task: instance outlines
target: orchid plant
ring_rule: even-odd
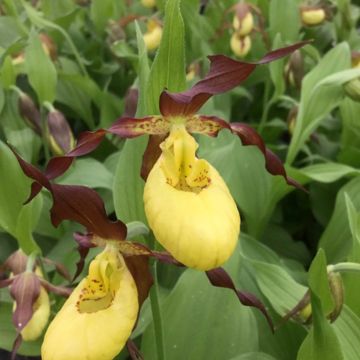
[[[78,243],[81,256],[75,278],[81,273],[89,248],[96,246],[104,247],[103,251],[90,262],[88,275],[79,283],[49,326],[42,347],[42,359],[78,359],[85,356],[89,359],[113,359],[127,342],[136,323],[140,306],[146,298],[153,281],[148,265],[148,258],[152,257],[161,261],[205,271],[212,285],[233,289],[243,304],[256,307],[265,315],[272,328],[272,321],[262,303],[252,294],[237,290],[228,274],[220,266],[226,262],[234,251],[240,233],[240,216],[236,205],[224,181],[214,167],[205,160],[196,158],[197,143],[190,133],[195,133],[216,136],[220,130],[226,129],[239,136],[245,145],[256,145],[264,154],[267,169],[272,175],[282,175],[290,185],[302,187],[287,176],[284,167],[276,155],[266,148],[260,136],[246,124],[230,123],[214,116],[195,115],[201,106],[212,96],[234,88],[249,76],[257,65],[264,64],[290,54],[308,42],[303,42],[268,53],[257,63],[240,62],[220,55],[210,57],[211,64],[209,73],[189,90],[181,93],[171,93],[165,90],[160,97],[160,115],[147,116],[143,118],[121,118],[108,129],[102,129],[82,134],[73,150],[62,156],[51,159],[43,173],[23,159],[13,150],[25,175],[34,180],[28,202],[32,200],[44,186],[54,198],[50,217],[55,227],[65,220],[77,221],[87,229],[85,234],[76,233],[74,237]],[[157,241],[165,248],[167,252],[152,251],[149,247],[126,240],[127,229],[123,221],[109,221],[102,198],[93,190],[84,186],[55,184],[53,180],[65,172],[77,156],[85,155],[96,148],[107,133],[129,138],[147,134],[151,136],[145,153],[141,174],[146,181],[144,192],[144,205],[147,219]],[[106,324],[100,335],[98,331],[100,324]],[[127,346],[133,355],[134,344]]]

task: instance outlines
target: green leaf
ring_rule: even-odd
[[[7,303],[1,302],[0,305],[1,310],[0,313],[0,334],[1,332],[0,341],[0,348],[8,351],[12,351],[13,343],[16,337],[16,331],[14,326],[12,322],[12,303]],[[41,338],[37,340],[29,342],[23,342],[21,346],[18,351],[18,355],[36,356],[40,355],[40,352],[42,340]]]
[[[185,57],[184,34],[184,25],[181,13],[180,4],[181,0],[168,0],[166,6],[165,11],[164,26],[163,33],[160,45],[154,61],[150,71],[149,80],[147,91],[147,111],[151,114],[159,114],[159,97],[161,92],[166,88],[171,91],[180,91],[184,89],[186,84],[185,77]]]
[[[253,261],[252,264],[256,274],[256,280],[260,289],[263,294],[269,301],[275,310],[279,315],[283,316],[296,306],[306,293],[307,287],[304,286],[295,281],[283,267],[273,264]]]
[[[42,206],[42,201],[41,196],[30,204],[22,206],[29,194],[30,186],[30,181],[23,173],[15,157],[10,150],[4,143],[0,142],[0,173],[2,174],[0,178],[0,227],[9,233],[18,240],[20,247],[28,254],[34,251],[40,251],[32,236],[32,232],[37,224]]]
[[[360,124],[358,120],[358,115],[360,112],[360,103],[354,101],[346,97],[342,102],[340,106],[340,111],[342,122],[342,129],[340,145],[341,150],[338,156],[338,160],[345,163],[356,167],[360,167]]]
[[[204,359],[221,360],[228,359],[242,353],[258,350],[257,326],[252,310],[241,305],[232,291],[216,288],[211,286],[204,273],[189,269],[181,276],[172,292],[164,301],[162,305],[162,312],[165,340],[165,350],[167,358],[173,360],[193,360]],[[142,341],[142,350],[144,357],[148,360],[157,360],[155,345],[155,336],[152,325],[144,333]]]
[[[341,102],[343,95],[342,85],[352,78],[360,75],[360,69],[341,71],[350,68],[350,50],[347,43],[341,43],[327,53],[314,69],[311,70],[303,79],[300,105],[293,136],[291,140],[287,157],[287,162],[291,164],[305,142],[318,125],[325,115],[326,115]]]
[[[341,189],[338,193],[336,199],[335,208],[328,224],[319,241],[319,247],[323,248],[329,263],[334,263],[344,261],[347,257],[352,248],[353,244],[347,213],[345,198],[345,192],[351,199],[353,204],[358,211],[360,211],[360,177],[358,176],[344,186]]]
[[[275,91],[273,97],[274,99],[283,94],[285,90],[284,71],[284,67],[285,59],[280,59],[280,60],[272,62],[269,64],[270,76],[273,83],[275,87]],[[275,49],[280,48],[284,46],[284,42],[283,41],[280,33],[277,33],[273,42],[273,48]]]
[[[55,67],[50,58],[45,52],[44,50],[38,34],[34,31],[31,31],[29,39],[29,43],[25,52],[25,61],[27,74],[31,85],[37,94],[39,101],[41,104],[48,100],[51,104],[55,100],[55,96],[57,79],[57,73]]]
[[[339,163],[334,163],[330,162],[328,163],[311,165],[301,169],[301,173],[313,180],[324,183],[328,183],[337,181],[343,177],[347,176],[360,175],[360,170],[354,168],[350,166]]]
[[[138,52],[138,56],[139,64],[138,62],[139,71],[138,69],[139,83],[139,92],[138,105],[137,109],[136,116],[141,117],[145,115],[151,113],[146,109],[147,100],[146,102],[147,97],[146,88],[150,72],[148,56],[146,47],[143,38],[138,22],[135,22],[136,33]]]
[[[276,359],[268,354],[260,352],[252,352],[244,354],[243,354],[230,359],[231,360],[276,360]]]
[[[91,2],[90,13],[90,17],[93,22],[98,33],[102,33],[105,32],[107,23],[108,23],[109,19],[111,19],[113,15],[113,11],[114,1],[112,0],[94,0]]]
[[[310,267],[309,272],[309,286],[314,294],[320,299],[324,315],[326,315],[332,311],[334,307],[334,301],[331,292],[328,279],[327,270],[326,265],[327,267],[326,257],[324,251],[321,249],[319,249]]]
[[[62,177],[57,180],[57,183],[62,184],[73,184],[87,186],[93,188],[102,188],[112,190],[113,183],[114,177],[112,173],[101,163],[95,159],[91,158],[84,159],[78,159],[74,164]]]
[[[299,35],[299,32],[301,25],[299,10],[298,6],[298,2],[293,0],[274,0],[270,2],[269,16],[270,28],[270,33],[273,39],[277,34],[280,34],[282,39],[285,41],[293,42],[297,40]]]
[[[297,360],[340,360],[344,359],[343,353],[341,349],[339,339],[335,331],[323,314],[323,311],[321,307],[321,303],[317,296],[312,294],[312,298],[311,302],[312,306],[313,322],[313,326],[304,341],[299,350]]]
[[[2,85],[5,89],[9,89],[12,85],[15,85],[16,79],[16,73],[14,67],[12,63],[12,58],[10,55],[6,56],[3,63],[1,67],[0,76],[0,80]]]
[[[341,314],[334,324],[333,326],[336,334],[340,343],[344,356],[345,360],[358,360],[359,356],[360,342],[360,318],[354,313],[345,305],[342,310]]]
[[[347,261],[353,262],[360,263],[360,211],[357,210],[350,196],[345,191],[345,201],[348,220],[352,241],[352,246],[349,252],[347,257]],[[343,273],[342,275],[345,291],[345,302],[356,314],[356,315],[360,316],[360,307],[359,296],[360,290],[359,273],[352,273]]]
[[[102,103],[101,98],[102,98],[102,94],[96,83],[89,78],[78,74],[64,74],[59,74],[59,79],[56,90],[56,100],[68,106],[80,116],[89,128],[93,129],[95,125],[91,100],[100,108]]]
[[[146,135],[132,140],[126,140],[125,144],[120,153],[114,180],[113,187],[114,204],[117,217],[124,222],[140,221],[147,225],[143,203],[143,196],[144,182],[140,176],[140,172],[142,161],[142,157],[146,147],[147,139]]]
[[[28,161],[31,161],[36,158],[41,145],[41,142],[39,137],[25,122],[19,115],[18,103],[19,101],[18,94],[13,91],[11,92],[5,92],[5,102],[3,110],[0,114],[0,122],[2,125],[2,130],[8,143],[15,147],[19,153]]]

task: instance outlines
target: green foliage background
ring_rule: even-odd
[[[223,176],[240,210],[243,224],[238,248],[225,267],[235,280],[237,287],[255,293],[265,303],[276,322],[299,302],[309,288],[312,295],[313,324],[308,326],[290,319],[273,334],[258,311],[241,306],[232,292],[211,287],[204,274],[163,265],[158,267],[166,359],[259,360],[359,359],[360,339],[360,276],[355,273],[344,273],[345,299],[341,315],[331,325],[325,316],[332,301],[326,274],[326,265],[349,261],[360,263],[360,104],[345,95],[344,84],[360,76],[360,69],[351,69],[351,52],[360,50],[359,22],[360,7],[350,0],[334,0],[326,2],[333,16],[319,26],[307,27],[302,25],[299,12],[300,0],[249,0],[258,26],[264,22],[263,32],[252,32],[252,46],[246,61],[258,59],[270,48],[276,48],[304,39],[314,39],[313,43],[302,49],[305,75],[300,90],[285,81],[284,74],[288,59],[260,66],[246,82],[232,91],[212,98],[200,112],[206,115],[216,115],[228,121],[242,121],[256,128],[264,138],[268,147],[281,156],[289,174],[308,189],[308,194],[288,186],[282,177],[266,173],[263,156],[256,147],[245,147],[226,130],[214,138],[198,135],[199,156],[208,160]],[[27,254],[39,249],[49,258],[63,263],[73,273],[78,256],[71,234],[81,227],[68,222],[54,229],[49,220],[50,198],[44,190],[31,204],[23,206],[31,183],[22,173],[6,143],[12,144],[24,158],[43,168],[45,159],[44,140],[32,131],[19,113],[17,88],[30,95],[44,113],[46,101],[64,113],[74,133],[105,127],[124,114],[127,90],[133,86],[139,89],[138,116],[158,113],[158,98],[161,90],[182,91],[196,80],[185,81],[186,68],[193,62],[200,64],[200,78],[208,68],[207,56],[219,53],[234,57],[230,49],[231,24],[233,13],[226,11],[236,2],[210,0],[204,14],[199,14],[199,0],[157,0],[158,10],[145,9],[139,1],[3,0],[0,6],[0,262],[20,246]],[[105,200],[107,211],[126,222],[140,221],[146,224],[142,200],[144,183],[139,174],[146,138],[125,141],[109,136],[106,141],[91,157],[81,158],[58,182],[64,184],[82,184],[96,189]],[[146,301],[133,337],[147,360],[158,359],[150,305]],[[16,334],[11,322],[12,301],[6,288],[0,291],[0,348],[10,350]],[[161,45],[156,53],[147,53],[142,35],[146,30],[144,19],[154,16],[163,22],[164,30]],[[39,33],[45,33],[53,39],[57,49],[57,59],[52,61],[41,45]],[[39,355],[41,340],[24,344],[19,352],[26,355]],[[293,131],[289,131],[288,113],[294,106],[299,107]],[[53,283],[67,285],[50,267],[47,271]],[[122,29],[119,20],[135,14],[137,18]],[[24,62],[17,64],[12,60],[19,54],[24,54]],[[54,314],[62,300],[53,297]],[[125,349],[117,359],[124,359],[128,356]]]

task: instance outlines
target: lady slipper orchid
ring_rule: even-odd
[[[111,360],[120,352],[129,338],[136,321],[139,307],[137,290],[135,282],[125,262],[116,245],[108,244],[104,251],[97,256],[90,264],[88,276],[80,282],[51,323],[46,333],[42,347],[42,360],[49,360],[93,360],[103,359]]]
[[[288,177],[282,164],[275,154],[268,150],[260,136],[247,124],[227,122],[214,116],[195,115],[196,113],[211,96],[225,92],[237,86],[253,72],[257,65],[265,64],[289,54],[309,42],[302,42],[270,52],[257,62],[249,63],[234,60],[221,55],[210,56],[210,70],[206,77],[198,82],[189,90],[179,93],[162,92],[159,106],[161,114],[138,119],[130,118],[121,118],[108,129],[100,129],[94,132],[83,133],[74,149],[64,156],[52,159],[46,169],[47,178],[52,179],[64,173],[75,157],[89,153],[96,148],[107,132],[126,138],[130,138],[146,134],[151,135],[148,147],[144,155],[142,177],[147,180],[144,195],[145,209],[149,224],[159,242],[180,262],[193,268],[207,270],[223,264],[229,257],[234,249],[239,232],[240,219],[234,202],[224,182],[214,168],[204,160],[196,159],[195,152],[197,145],[189,133],[197,133],[214,136],[223,129],[227,129],[240,138],[244,145],[256,145],[264,155],[267,170],[272,174],[283,176],[289,184],[299,186],[296,182]],[[37,185],[33,190],[32,197],[40,190],[41,186]]]
[[[118,343],[117,352],[124,345],[125,331],[130,325],[130,319],[138,302],[139,308],[148,294],[152,281],[148,266],[148,258],[152,257],[160,261],[180,266],[185,266],[166,252],[153,251],[141,244],[134,243],[126,240],[127,228],[120,220],[113,222],[108,219],[103,201],[95,191],[84,186],[62,185],[53,183],[50,178],[62,172],[70,157],[56,158],[49,163],[45,174],[21,158],[14,152],[24,173],[34,181],[28,202],[44,187],[49,191],[53,199],[53,205],[50,212],[53,225],[57,226],[64,220],[74,220],[87,228],[87,234],[76,233],[74,236],[79,245],[78,249],[81,256],[74,279],[82,272],[84,260],[90,248],[96,246],[105,246],[105,250],[90,265],[89,275],[79,284],[71,298],[65,304],[63,309],[55,320],[55,324],[49,327],[50,335],[46,335],[43,350],[44,359],[63,359],[55,356],[57,349],[54,344],[56,338],[57,347],[62,346],[67,347],[66,336],[61,334],[60,328],[74,333],[74,329],[67,323],[71,316],[80,318],[83,314],[75,311],[75,309],[90,310],[91,316],[85,311],[92,327],[97,323],[100,328],[107,309],[112,305],[123,306],[125,302],[129,307],[122,313],[124,317],[124,326],[121,325],[120,314],[118,324],[110,327],[107,333],[109,339],[103,339],[95,344],[100,348],[111,339],[119,339],[118,330],[123,334]],[[238,232],[239,217],[232,199],[219,175],[206,161],[195,158],[196,142],[183,127],[178,125],[172,131],[170,136],[162,147],[170,152],[169,162],[165,159],[165,166],[170,166],[166,172],[174,181],[178,179],[177,185],[186,187],[186,190],[193,189],[188,195],[193,196],[200,190],[204,192],[200,197],[204,199],[219,198],[226,202],[234,222],[232,226],[234,233]],[[227,288],[233,291],[243,305],[257,308],[264,314],[272,329],[273,324],[263,304],[252,294],[237,290],[229,275],[221,268],[217,267],[206,271],[206,275],[213,286]],[[88,352],[90,348],[83,343],[88,338],[84,336],[72,341],[73,346],[84,347],[85,354],[90,359],[97,358]],[[184,175],[171,166],[176,162],[181,161],[185,164],[190,165],[194,168]],[[129,288],[135,282],[137,289],[137,302],[135,290],[127,291],[132,301],[121,291],[121,275]],[[92,294],[84,304],[78,309],[75,304],[86,296],[80,298],[80,293]],[[112,283],[111,275],[115,270],[119,272],[120,288],[118,282]],[[171,154],[173,140],[176,148],[184,151],[177,154],[176,160]],[[133,343],[127,343],[128,351],[137,359]],[[206,268],[217,266],[217,262],[206,266],[209,261],[207,255],[201,267]],[[227,241],[226,250],[220,249],[222,253],[231,252],[231,241]],[[109,356],[96,348],[96,354],[102,358]],[[100,280],[103,286],[92,288],[93,279],[95,279],[94,286]],[[203,169],[212,183],[205,178],[201,180]],[[162,166],[161,157],[153,171],[156,176],[156,166]],[[81,329],[85,320],[76,320]],[[210,195],[201,187],[207,185]],[[106,270],[109,260],[111,264],[110,271]],[[94,298],[100,305],[95,305]],[[110,350],[115,352],[115,346]],[[183,148],[184,142],[188,147]],[[233,241],[238,240],[235,235]]]
[[[235,203],[225,183],[217,171],[205,160],[196,158],[195,153],[198,146],[195,140],[186,130],[184,125],[173,126],[168,138],[161,144],[162,154],[152,169],[147,179],[144,191],[144,202],[146,215],[150,226],[157,240],[179,261],[189,267],[203,270],[207,270],[218,267],[230,257],[236,245],[240,229],[240,217]]]

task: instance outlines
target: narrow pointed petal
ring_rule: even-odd
[[[130,339],[129,339],[126,344],[131,360],[144,360],[144,359],[140,351],[134,342]]]
[[[210,62],[210,70],[206,77],[198,82],[190,89],[180,93],[171,93],[165,90],[160,97],[160,110],[163,116],[182,116],[191,115],[197,112],[201,107],[211,96],[225,92],[230,90],[237,86],[241,83],[253,72],[257,65],[265,64],[290,54],[297,49],[309,43],[309,41],[303,41],[290,46],[271,51],[258,61],[251,63],[241,61],[237,61],[222,55],[217,55],[209,56]]]
[[[123,240],[126,238],[127,229],[125,224],[118,220],[114,222],[108,219],[103,201],[96,191],[84,186],[79,186],[52,184],[51,191],[53,198],[53,206],[51,210],[51,218],[52,222],[56,227],[64,220],[71,220],[83,225],[91,232],[104,239]]]
[[[272,320],[265,307],[263,303],[254,295],[250,293],[238,290],[235,286],[231,278],[227,272],[222,268],[217,268],[210,270],[206,271],[206,274],[211,284],[216,287],[220,287],[229,289],[234,291],[238,298],[241,303],[246,306],[254,307],[261,311],[265,317],[272,331],[274,331],[274,326]]]
[[[293,179],[286,175],[286,171],[280,159],[270,150],[266,147],[264,142],[260,135],[252,128],[248,125],[243,123],[231,123],[230,126],[232,132],[239,137],[243,145],[252,145],[257,146],[264,156],[265,160],[265,166],[268,172],[273,175],[279,175],[283,177],[289,185],[294,186],[302,190],[306,191],[302,186]]]
[[[139,307],[137,289],[133,278],[122,257],[116,248],[106,249],[95,258],[90,264],[88,276],[80,282],[67,300],[50,325],[45,335],[41,351],[43,360],[77,360],[81,359],[94,360],[111,360],[121,351],[129,337],[136,322]]]
[[[189,118],[186,123],[186,128],[188,132],[192,133],[196,133],[205,134],[209,136],[216,137],[221,129],[230,129],[230,125],[225,121],[215,116],[196,115]]]
[[[153,284],[153,278],[150,272],[149,267],[149,259],[147,255],[140,255],[135,256],[126,256],[124,257],[126,265],[132,276],[135,282],[137,288],[138,298],[139,308],[148,296],[150,289]]]
[[[88,154],[96,149],[100,144],[107,133],[113,134],[125,138],[133,138],[144,134],[159,135],[168,133],[170,128],[170,123],[160,116],[151,116],[139,119],[127,117],[121,118],[114,123],[109,129],[101,129],[91,132],[85,132],[80,135],[76,145],[73,150],[62,156],[59,156],[51,159],[47,165],[45,173],[47,178],[51,180],[62,175],[69,168],[76,157],[82,156]]]
[[[161,154],[160,144],[165,140],[166,135],[150,135],[149,138],[148,143],[143,156],[141,171],[141,175],[142,179],[146,181],[147,178],[151,170]]]
[[[150,116],[138,119],[134,118],[122,118],[118,120],[107,130],[108,132],[119,136],[125,138],[133,138],[142,135],[146,134],[155,135],[162,135],[168,133],[170,128],[170,122],[160,116]]]
[[[93,233],[102,238],[116,240],[124,240],[126,237],[127,229],[125,224],[119,220],[113,222],[108,218],[103,201],[96,191],[90,188],[83,186],[77,186],[53,184],[48,179],[42,172],[32,165],[28,163],[20,157],[14,152],[22,169],[27,176],[36,181],[32,187],[32,192],[29,200],[33,199],[33,189],[39,190],[38,184],[47,188],[53,197],[53,205],[50,211],[52,223],[56,227],[64,220],[70,220],[75,221],[86,227],[89,232]]]
[[[86,132],[82,133],[79,137],[76,145],[74,149],[65,155],[53,158],[49,162],[46,168],[45,174],[48,179],[51,180],[62,175],[70,166],[76,157],[85,155],[91,152],[97,148],[102,141],[106,134],[106,130],[101,129],[91,132]]]

